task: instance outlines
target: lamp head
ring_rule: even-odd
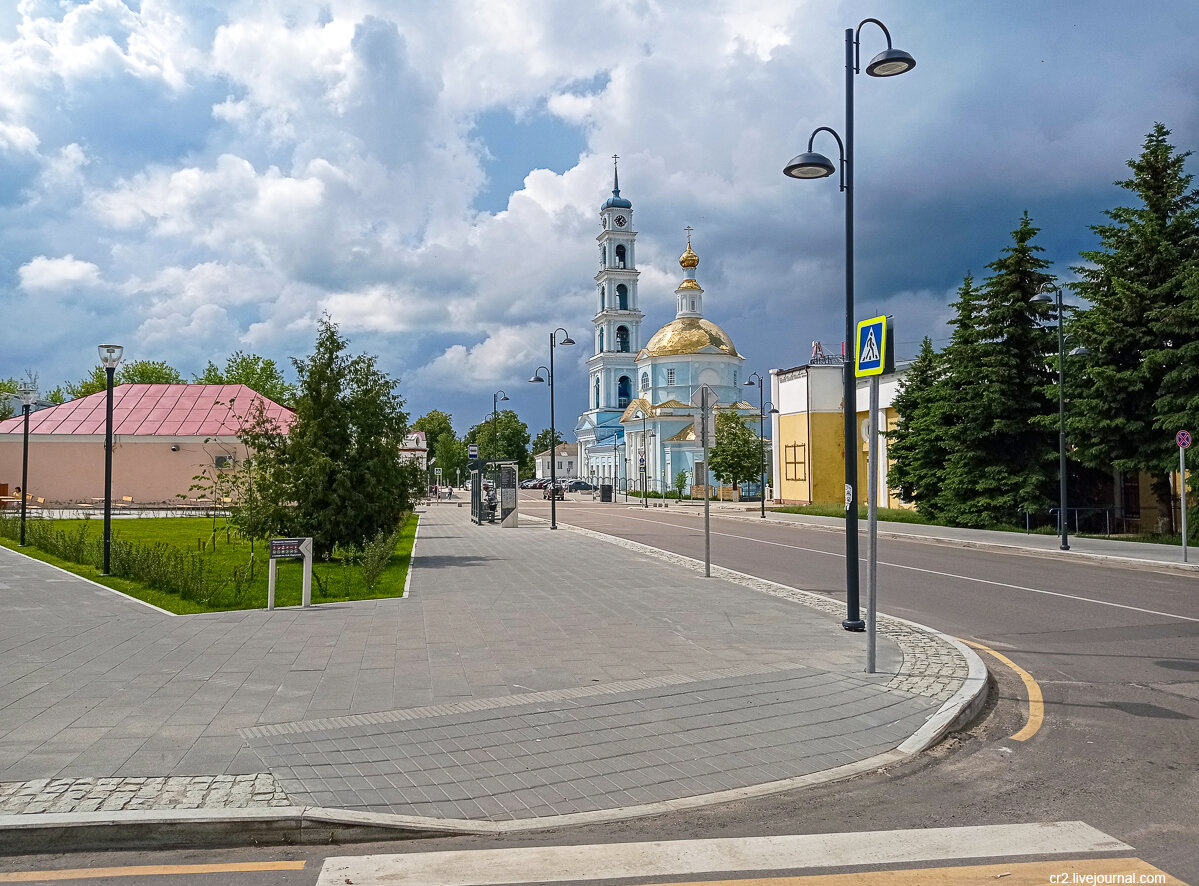
[[[500,401],[507,401],[510,399],[509,398],[506,394],[502,394],[499,398]]]
[[[1089,349],[1084,346],[1079,346],[1072,349],[1069,353],[1070,356],[1087,356],[1091,353]]]
[[[535,375],[527,380],[531,383],[543,383],[546,381],[541,377],[540,370]]]
[[[98,350],[101,364],[106,369],[115,369],[121,361],[123,353],[123,346],[111,344],[100,344]]]
[[[836,168],[830,159],[821,153],[809,151],[796,156],[784,167],[784,175],[799,179],[810,179],[827,177],[835,174]]]
[[[31,382],[23,382],[18,385],[16,392],[23,406],[31,406],[35,402],[37,395],[37,389]]]
[[[1051,304],[1055,301],[1048,293],[1043,291],[1038,293],[1030,298],[1030,303],[1041,304]]]
[[[748,379],[743,382],[742,386],[752,387],[756,384],[752,379]]]
[[[900,75],[914,68],[916,64],[915,60],[908,52],[898,49],[888,48],[874,57],[867,66],[866,73],[871,76],[878,77],[888,77]]]

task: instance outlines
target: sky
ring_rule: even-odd
[[[894,314],[898,358],[911,357],[925,334],[943,345],[955,292],[967,271],[982,279],[1027,210],[1042,232],[1036,240],[1064,282],[1108,209],[1128,203],[1119,181],[1156,120],[1166,124],[1179,151],[1199,147],[1199,59],[1184,40],[1199,32],[1199,5],[1190,0],[1129,4],[1094,0],[956,0],[934,3],[807,0],[437,0],[225,0],[213,4],[184,0],[9,0],[0,14],[0,378],[36,372],[44,389],[86,376],[97,363],[97,343],[123,343],[127,360],[165,360],[189,377],[239,349],[284,363],[311,352],[318,317],[329,313],[356,353],[372,354],[398,384],[411,419],[437,408],[451,414],[459,434],[486,418],[497,390],[535,433],[549,424],[548,388],[526,381],[548,357],[549,332],[563,326],[580,345],[555,350],[557,424],[567,435],[586,402],[601,205],[612,189],[612,154],[619,154],[621,194],[634,203],[644,340],[673,317],[686,227],[691,225],[706,316],[726,329],[746,359],[744,375],[806,363],[814,339],[839,350],[845,323],[845,201],[834,179],[795,182],[780,172],[820,125],[845,133],[844,32],[869,16],[881,20],[918,66],[895,79],[855,76],[855,315]],[[861,29],[863,64],[887,46],[880,28]],[[835,156],[836,142],[822,133],[814,148]]]

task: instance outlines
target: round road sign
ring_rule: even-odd
[[[1177,445],[1181,448],[1186,449],[1191,445],[1191,433],[1185,430],[1180,430],[1176,436]]]

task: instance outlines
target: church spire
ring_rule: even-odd
[[[618,168],[617,162],[619,158],[618,154],[613,154],[612,158],[614,162],[614,179],[613,196],[619,197],[619,191]]]
[[[685,251],[679,259],[680,266],[684,269],[685,278],[676,291],[677,308],[676,313],[676,319],[687,317],[702,318],[702,290],[695,278],[695,269],[699,263],[699,256],[692,250],[691,239],[692,228],[688,226],[684,229],[687,233],[687,246]]]

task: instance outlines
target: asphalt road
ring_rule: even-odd
[[[1184,880],[1199,883],[1199,581],[1179,574],[1092,564],[1078,559],[991,552],[905,541],[880,542],[879,608],[1000,651],[1036,679],[1045,697],[1045,722],[1027,742],[1010,739],[1025,723],[1028,708],[1023,683],[1010,669],[983,653],[998,682],[989,709],[973,727],[913,762],[855,780],[662,818],[501,838],[456,838],[344,847],[169,853],[171,863],[256,858],[308,860],[305,872],[240,873],[228,883],[312,883],[324,856],[548,844],[575,844],[1081,820],[1134,846],[1139,857]],[[712,516],[712,562],[789,585],[844,598],[843,536],[835,532]],[[558,504],[558,520],[703,559],[702,515],[588,502]],[[162,862],[167,854],[113,853],[37,859],[46,868]],[[549,503],[526,496],[521,506],[527,514],[548,516]],[[226,882],[221,875],[205,875],[205,883]]]

